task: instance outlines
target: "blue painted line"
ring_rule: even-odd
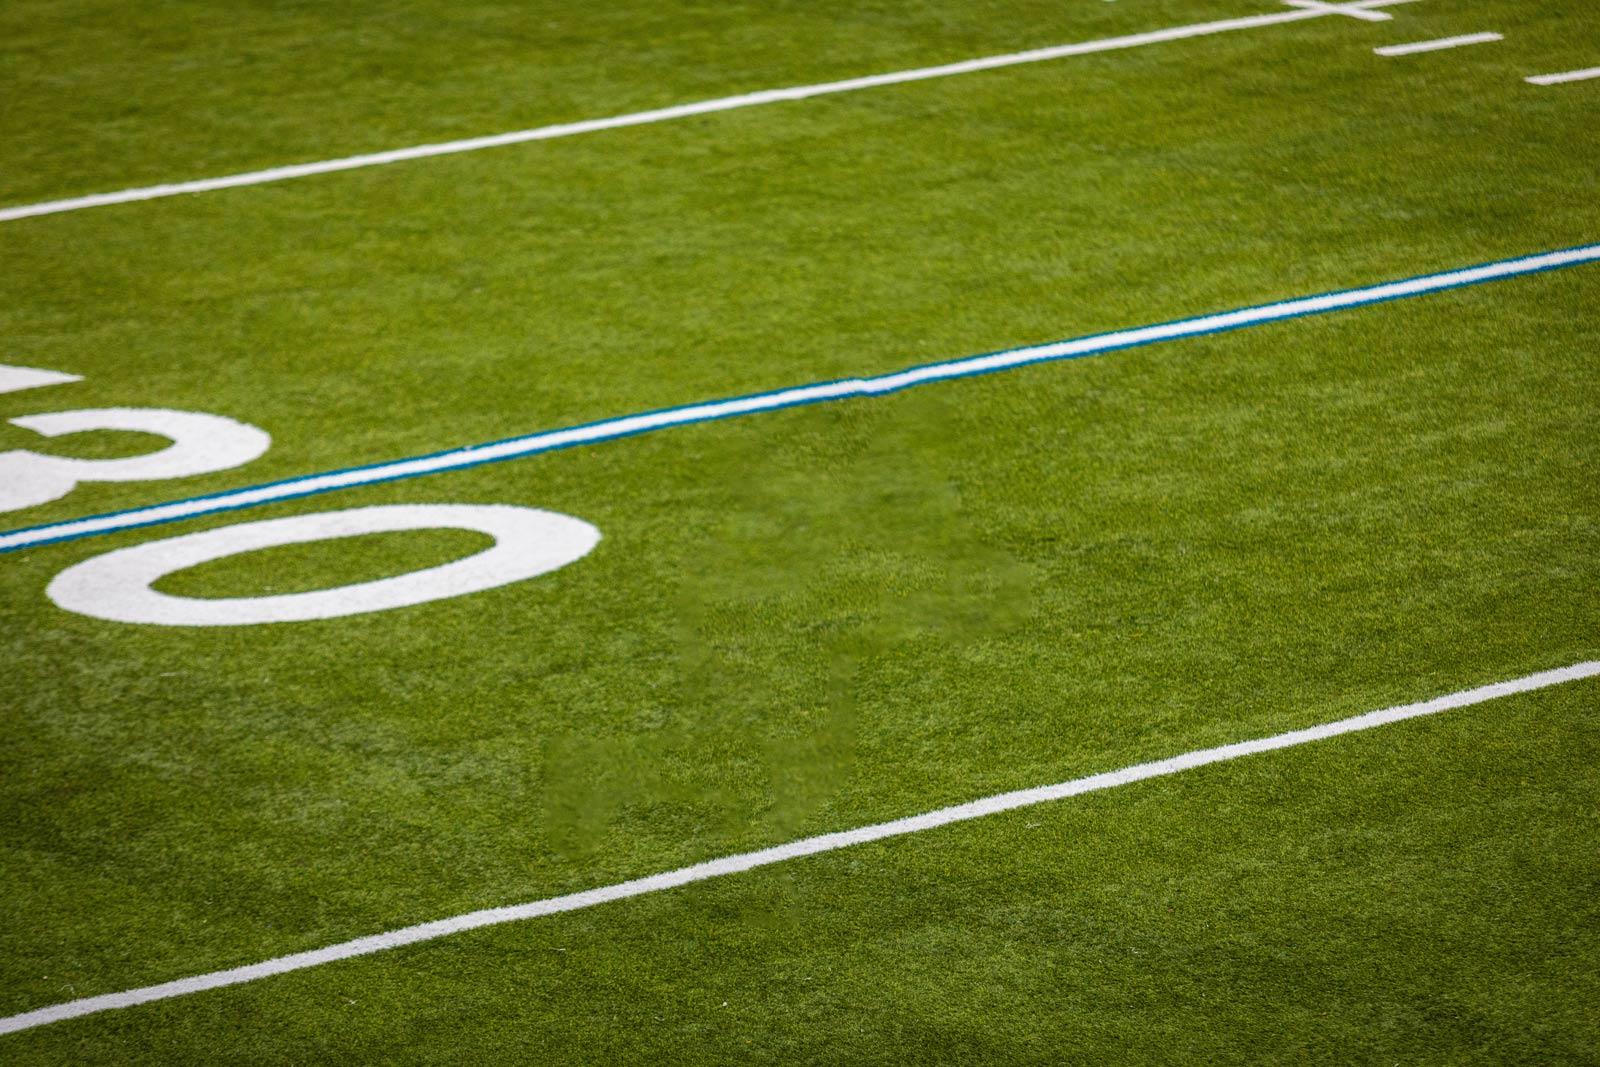
[[[913,366],[878,376],[818,382],[784,389],[662,409],[390,461],[342,469],[132,509],[91,516],[0,533],[0,552],[141,528],[358,487],[464,469],[681,426],[846,399],[886,395],[928,383],[991,374],[1040,363],[1062,361],[1397,300],[1600,261],[1600,244],[1589,244],[1441,272],[1044,344]]]

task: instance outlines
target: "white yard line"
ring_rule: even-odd
[[[1373,49],[1375,54],[1386,57],[1396,57],[1449,49],[1476,44],[1503,41],[1503,35],[1495,32],[1482,32],[1404,44],[1377,47]]]
[[[1283,749],[1600,675],[1600,662],[1590,661],[1453,693],[1418,703],[1396,706],[1281,734],[1205,749],[1060,783],[996,795],[906,818],[803,839],[770,848],[729,856],[617,884],[516,905],[476,911],[251,964],[131,990],[71,1001],[0,1019],[0,1034],[20,1031],[69,1019],[239,984],[491,926],[537,918],[662,891],[749,870],[1129,784],[1257,754]]]
[[[0,208],[0,222],[103,206],[269,183],[310,176],[673,120],[718,112],[971,73],[1070,57],[1132,48],[1228,32],[1260,28],[1333,15],[1389,17],[1369,10],[1415,0],[1361,0],[1341,5],[1319,4],[1287,11],[1188,25],[1112,38],[1063,45],[823,83],[754,92],[616,116],[560,124],[229,175]]]
[[[1392,16],[1384,12],[1369,10],[1372,5],[1361,3],[1339,3],[1328,0],[1282,0],[1287,5],[1305,10],[1331,15],[1342,15],[1360,20],[1376,22],[1390,20]]]
[[[1561,73],[1531,76],[1524,78],[1526,82],[1537,85],[1546,86],[1596,78],[1600,78],[1600,67],[1595,67]]]

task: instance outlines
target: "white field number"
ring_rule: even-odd
[[[585,521],[559,513],[507,505],[393,505],[350,509],[243,523],[124,548],[85,560],[60,573],[47,587],[48,598],[66,610],[107,621],[175,626],[228,626],[327,619],[375,612],[466,595],[521,581],[567,565],[589,553],[600,540],[600,531]],[[172,444],[151,453],[120,459],[86,460],[21,450],[0,452],[0,512],[25,508],[63,497],[79,483],[165,479],[224,470],[250,462],[269,448],[271,436],[257,428],[222,416],[157,408],[104,408],[14,417],[10,423],[48,437],[100,430],[134,431],[165,436]],[[483,550],[445,564],[400,575],[316,591],[255,597],[197,598],[160,593],[152,587],[163,578],[201,564],[271,548],[372,534],[456,528],[486,534],[495,542]],[[81,380],[77,375],[0,364],[0,394]]]
[[[259,429],[223,416],[158,408],[109,408],[48,413],[12,418],[9,423],[48,437],[107,430],[139,432],[167,437],[171,444],[150,453],[119,459],[77,459],[22,450],[0,452],[0,512],[31,507],[64,497],[80,482],[122,482],[170,479],[229,469],[255,460],[270,447],[271,436]]]
[[[61,608],[109,621],[177,626],[226,626],[325,619],[368,613],[465,595],[513,583],[562,567],[589,553],[601,537],[591,524],[559,513],[505,505],[435,505],[376,506],[242,523],[116,550],[69,567],[51,582],[46,593]],[[197,565],[263,549],[378,533],[430,529],[459,529],[484,533],[496,539],[491,547],[442,565],[383,579],[304,593],[220,599],[173,596],[151,588],[162,578]]]

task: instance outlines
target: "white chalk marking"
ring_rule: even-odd
[[[1296,10],[1188,25],[1112,38],[1062,45],[830,82],[761,91],[609,117],[560,124],[217,177],[0,208],[0,222],[69,211],[275,182],[284,180],[648,124],[756,106],[971,73],[1287,23],[1335,14],[1382,19],[1389,16],[1366,10],[1415,0],[1362,0],[1358,3],[1306,5],[1306,0],[1287,0]]]
[[[52,438],[87,432],[110,430],[136,432],[166,437],[172,443],[156,451],[120,459],[80,459],[24,450],[0,451],[0,512],[31,507],[66,496],[81,482],[125,482],[179,478],[221,471],[249,463],[266,452],[272,442],[269,434],[259,428],[225,417],[206,413],[154,408],[107,408],[35,414],[9,420],[12,424]]]
[[[0,364],[0,394],[58,384],[64,384],[83,380],[81,376],[53,371],[13,365]]]
[[[1600,243],[1374,285],[921,366],[878,376],[830,381],[633,415],[340,471],[334,471],[198,497],[0,533],[0,551],[98,535],[371,484],[426,475],[611,440],[673,427],[815,403],[879,396],[926,383],[1006,371],[1033,364],[1073,358],[1339,310],[1600,261]]]
[[[74,1018],[243,983],[487,927],[581,909],[797,859],[1177,773],[1246,756],[1283,749],[1599,675],[1600,662],[1590,661],[1457,692],[1418,703],[1396,706],[1277,735],[1202,750],[1051,785],[1005,793],[888,822],[808,838],[765,849],[733,855],[634,880],[527,903],[477,911],[242,966],[117,993],[85,998],[0,1018],[0,1033],[10,1033]]]
[[[1492,32],[1477,33],[1403,44],[1377,47],[1373,49],[1375,54],[1386,57],[1396,57],[1442,50],[1482,43],[1498,42],[1504,39],[1502,34]]]
[[[1596,78],[1600,78],[1600,67],[1595,67],[1562,73],[1531,76],[1524,78],[1526,82],[1537,85],[1546,86]]]
[[[237,626],[328,619],[381,611],[459,597],[521,581],[563,567],[589,553],[600,540],[599,530],[583,520],[550,511],[505,505],[428,505],[374,506],[236,524],[127,547],[82,561],[58,574],[47,587],[47,596],[61,608],[106,621],[169,626]],[[279,546],[322,542],[374,533],[457,528],[487,534],[495,540],[492,546],[449,563],[372,581],[307,592],[254,597],[194,598],[162,593],[152,586],[163,578],[204,563]]]
[[[1369,5],[1358,3],[1335,3],[1324,0],[1282,0],[1290,6],[1327,15],[1341,15],[1361,20],[1374,22],[1391,20],[1393,16],[1384,12],[1368,10]]]

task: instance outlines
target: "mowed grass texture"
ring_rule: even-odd
[[[6,1014],[265,958],[446,915],[605,884],[737,851],[1319,722],[1588,658],[1600,653],[1600,271],[1583,269],[825,408],[796,410],[2,557],[0,1004]],[[674,404],[1128,326],[1595,240],[1596,88],[1526,86],[1523,75],[1593,65],[1600,37],[1586,13],[1536,4],[1422,1],[1380,26],[1339,18],[324,178],[0,225],[0,361],[81,373],[85,382],[0,397],[0,415],[125,404],[213,411],[262,426],[275,446],[249,467],[179,482],[84,486],[62,501],[5,516],[19,526]],[[7,1061],[540,1060],[1593,1062],[1596,1058],[1596,684],[1588,683],[672,892],[2,1038]],[[113,189],[1269,10],[1268,4],[1096,3],[562,10],[417,6],[364,18],[286,5],[216,12],[10,7],[6,203]],[[55,609],[43,587],[70,563],[172,533],[332,508],[416,502],[524,504],[584,517],[606,535],[592,556],[539,579],[453,601],[327,622],[217,630],[123,627]],[[167,579],[168,592],[235,597],[383,577],[473,551],[481,539],[446,532],[383,536],[227,560]],[[151,440],[109,435],[56,442],[0,425],[0,447],[129,455]],[[1491,28],[1505,43],[1381,60],[1372,46]]]
[[[169,1062],[478,1062],[1263,1062],[1592,1063],[1592,1005],[1600,989],[1593,900],[1596,780],[1570,772],[1598,757],[1597,686],[1589,683],[1468,710],[1458,719],[1413,724],[1394,735],[1366,734],[1308,749],[953,828],[915,842],[877,845],[627,903],[408,949],[405,962],[375,957],[105,1017],[80,1028],[28,1032],[10,1039],[18,1057]]]

